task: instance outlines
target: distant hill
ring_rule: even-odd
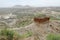
[[[11,8],[29,8],[32,7],[28,5],[22,6],[24,5],[16,5]]]

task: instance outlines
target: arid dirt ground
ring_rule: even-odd
[[[26,40],[46,40],[46,36],[51,33],[59,34],[60,32],[60,21],[56,20],[51,20],[51,22],[50,20],[48,24],[48,22],[40,24],[34,22],[31,24],[27,26],[20,29],[18,29],[18,31],[21,35],[22,34],[28,31],[28,30],[31,31],[32,31],[33,35],[30,37],[23,39]]]

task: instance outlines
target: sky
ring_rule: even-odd
[[[60,0],[0,0],[0,7],[11,7],[15,5],[28,5],[37,7],[48,6],[60,6]]]

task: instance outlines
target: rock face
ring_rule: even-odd
[[[44,17],[46,18],[34,18],[34,22],[39,23],[39,24],[42,23],[49,21],[50,18],[48,17]]]

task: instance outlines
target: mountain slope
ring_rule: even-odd
[[[58,34],[60,33],[60,21],[52,20],[54,21],[50,21],[48,24],[48,22],[40,24],[34,22],[31,24],[25,27],[16,29],[17,32],[21,34],[23,34],[27,32],[27,31],[31,31],[33,33],[32,36],[29,37],[24,39],[25,40],[46,40],[46,36],[51,33]]]

